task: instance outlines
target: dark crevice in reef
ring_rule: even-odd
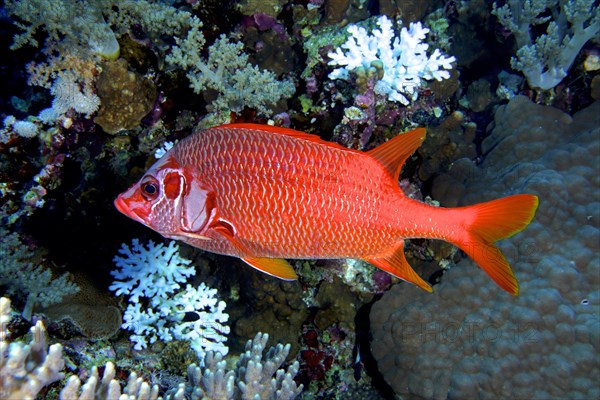
[[[369,317],[373,304],[382,298],[382,294],[375,296],[372,301],[360,307],[357,312],[355,317],[356,335],[356,342],[355,351],[360,352],[360,359],[367,375],[371,378],[373,387],[377,390],[384,399],[389,400],[394,400],[395,396],[392,388],[384,379],[378,368],[377,363],[371,352],[370,342],[372,338],[370,331],[370,321]],[[353,358],[356,360],[356,353]]]

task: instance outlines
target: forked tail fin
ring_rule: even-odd
[[[494,242],[511,236],[523,230],[531,221],[535,214],[539,201],[537,196],[526,194],[519,194],[487,202],[452,210],[461,214],[461,219],[465,225],[466,231],[460,235],[460,239],[452,238],[446,239],[460,248],[470,257],[503,289],[515,296],[519,294],[519,286],[516,278],[509,264]]]

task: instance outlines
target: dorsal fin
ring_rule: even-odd
[[[349,149],[336,143],[325,141],[315,134],[311,134],[293,129],[274,126],[264,124],[244,123],[234,123],[232,124],[227,124],[218,126],[214,128],[235,129],[240,129],[255,130],[280,134],[317,143],[332,147],[333,147],[350,151],[354,151],[356,150]]]
[[[402,167],[407,159],[422,144],[427,131],[423,128],[416,129],[397,136],[383,144],[367,152],[371,156],[380,162],[389,172],[397,180]]]

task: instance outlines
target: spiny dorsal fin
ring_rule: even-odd
[[[422,143],[427,131],[423,128],[416,129],[399,135],[385,143],[367,152],[370,155],[381,163],[395,179],[398,179],[402,167],[407,159]]]

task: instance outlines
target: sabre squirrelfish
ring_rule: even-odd
[[[533,218],[538,205],[537,196],[521,194],[470,206],[455,208],[434,207],[407,197],[398,186],[398,177],[405,160],[421,145],[426,131],[421,128],[400,135],[369,152],[351,150],[299,131],[257,124],[230,124],[197,132],[179,142],[151,167],[139,181],[115,200],[116,209],[165,236],[211,252],[238,257],[256,269],[285,280],[293,280],[298,277],[286,259],[316,259],[351,258],[364,260],[397,277],[415,284],[429,292],[433,289],[409,265],[403,253],[404,240],[411,238],[431,238],[445,240],[457,246],[473,259],[500,287],[514,295],[518,294],[518,284],[509,264],[494,242],[522,231]]]

